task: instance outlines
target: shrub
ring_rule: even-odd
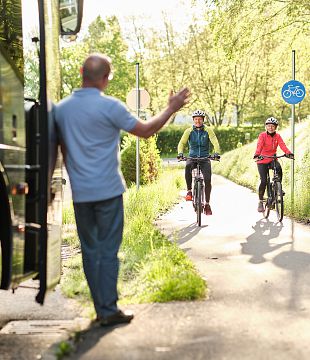
[[[157,179],[160,173],[161,169],[161,161],[158,149],[156,143],[156,135],[146,140],[144,139],[140,139],[139,144],[140,149],[139,153],[140,163],[140,185],[151,183]],[[136,183],[136,137],[132,135],[128,134],[123,137],[121,155],[121,169],[128,187],[129,186],[134,183]]]

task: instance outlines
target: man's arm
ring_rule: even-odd
[[[171,91],[169,98],[167,107],[160,113],[154,116],[149,120],[145,122],[139,120],[135,126],[130,132],[134,135],[144,138],[147,138],[153,135],[168,121],[172,114],[176,112],[181,108],[188,102],[190,94],[188,89],[184,88],[174,95]]]

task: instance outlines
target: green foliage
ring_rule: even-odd
[[[25,52],[24,59],[24,68],[25,74],[24,72],[25,93],[25,97],[28,97],[34,99],[38,99],[39,97],[39,62],[37,53],[38,52],[29,50]]]
[[[141,263],[139,275],[131,285],[131,292],[135,300],[135,294],[140,294],[138,302],[163,302],[177,300],[192,300],[201,298],[205,296],[205,283],[203,279],[198,276],[192,263],[187,258],[185,253],[181,252],[174,243],[169,246],[164,246],[154,251],[146,256],[145,260]]]
[[[122,286],[122,293],[126,298],[123,302],[166,301],[202,298],[205,294],[205,284],[183,252],[173,243],[169,241],[154,227],[153,222],[160,212],[165,211],[176,201],[183,178],[183,170],[165,172],[158,182],[142,187],[138,192],[132,187],[125,195],[125,222],[124,239],[122,247],[122,264],[121,268]]]
[[[310,173],[309,169],[310,151],[310,123],[307,121],[296,125],[295,152],[295,161],[294,208],[291,207],[290,165],[291,160],[285,159],[280,162],[283,170],[283,187],[286,194],[284,198],[285,204],[285,214],[293,216],[301,220],[308,220],[310,212]],[[229,152],[223,155],[220,163],[213,164],[213,172],[224,176],[237,183],[248,187],[256,191],[259,183],[259,178],[256,164],[253,160],[253,156],[256,148],[256,141],[241,148]],[[290,147],[290,128],[280,132],[287,146]]]
[[[146,29],[142,26],[134,29],[133,34],[128,34],[133,44],[136,56],[140,53],[141,71],[145,87],[151,94],[150,112],[155,113],[166,104],[165,94],[184,85],[190,87],[192,96],[188,108],[202,108],[207,112],[209,124],[219,126],[226,122],[239,125],[251,119],[261,124],[261,120],[272,115],[284,120],[290,116],[290,108],[284,102],[281,96],[281,89],[284,83],[291,78],[291,51],[296,48],[296,79],[306,84],[310,81],[309,64],[310,60],[309,23],[309,0],[294,0],[277,1],[227,0],[219,1],[207,0],[204,24],[193,17],[191,25],[182,33],[177,32],[178,26],[173,26],[167,17],[163,18],[164,33],[154,29]],[[301,119],[310,113],[310,97],[306,97],[301,104],[296,107],[297,117]]]
[[[114,96],[124,101],[130,89],[135,86],[135,76],[134,63],[127,60],[127,55],[128,47],[123,37],[117,17],[113,16],[109,17],[104,20],[99,16],[89,25],[88,34],[84,40],[84,42],[89,50],[89,53],[100,52],[98,53],[103,53],[110,57],[112,61],[113,73],[113,80],[109,81],[109,87],[105,90],[105,94]]]
[[[62,98],[70,94],[75,88],[79,88],[81,85],[81,79],[80,70],[85,59],[89,52],[88,46],[84,42],[72,44],[71,46],[63,47],[61,53],[61,63],[62,83],[61,96]]]
[[[157,137],[157,145],[160,152],[162,155],[162,153],[167,154],[173,154],[177,152],[177,146],[186,128],[190,127],[190,124],[184,125],[176,125],[172,124],[167,126],[166,126],[159,131]]]
[[[86,57],[91,53],[103,53],[110,57],[112,61],[113,71],[114,76],[105,92],[108,95],[114,96],[125,102],[128,91],[134,86],[135,82],[134,75],[134,64],[127,60],[127,47],[120,30],[118,19],[114,16],[110,17],[104,20],[99,16],[89,25],[87,36],[81,42],[73,44],[69,46],[63,47],[61,60],[62,68],[62,76],[63,82],[62,97],[71,93],[74,88],[80,87],[81,83],[80,69]]]
[[[55,353],[57,360],[60,360],[67,356],[72,352],[73,348],[71,344],[69,342],[65,341],[61,341],[58,345],[58,347]]]
[[[66,296],[72,298],[76,298],[83,302],[89,300],[91,296],[86,279],[84,274],[81,253],[69,259],[64,262],[64,275],[61,280],[61,285],[62,289]]]
[[[140,183],[141,185],[150,183],[156,180],[160,174],[161,168],[161,161],[158,149],[156,143],[156,135],[147,139],[140,139],[139,142],[140,168]],[[128,134],[123,137],[122,143],[121,158],[121,169],[127,184],[130,185],[136,182],[136,137],[130,134]]]

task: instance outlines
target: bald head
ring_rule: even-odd
[[[84,63],[82,68],[83,86],[86,87],[94,87],[103,88],[103,81],[107,82],[109,76],[111,72],[111,63],[110,59],[106,56],[101,54],[92,54],[87,57]]]

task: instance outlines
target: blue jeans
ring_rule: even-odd
[[[120,196],[107,200],[94,202],[74,203],[74,208],[78,234],[81,244],[84,271],[91,293],[97,315],[101,317],[106,317],[111,315],[118,311],[117,304],[118,297],[117,286],[119,263],[117,256],[122,239],[124,219],[123,200],[122,194]]]

